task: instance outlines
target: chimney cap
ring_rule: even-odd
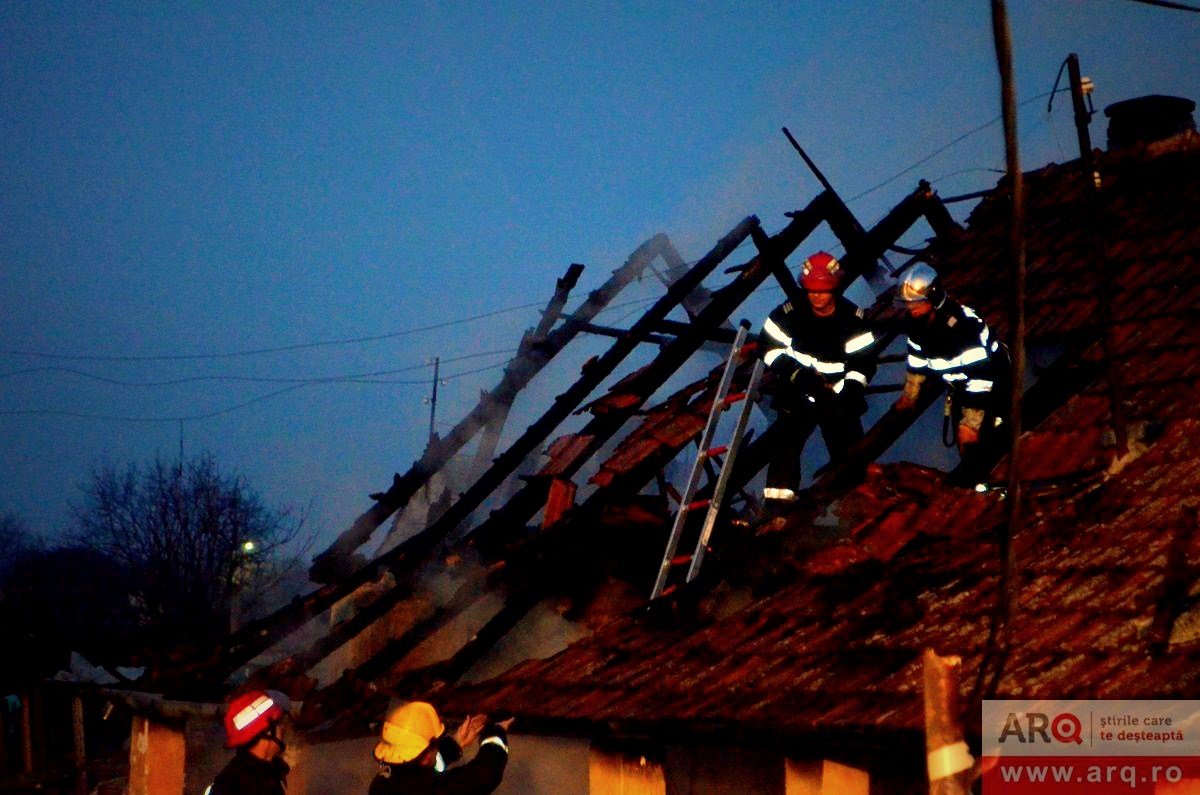
[[[1185,98],[1166,95],[1153,94],[1112,103],[1104,108],[1104,115],[1109,118],[1126,113],[1168,112],[1191,114],[1195,108],[1195,101]]]
[[[1138,144],[1164,140],[1189,130],[1196,130],[1196,125],[1192,113],[1196,102],[1185,98],[1162,95],[1148,95],[1113,103],[1105,108],[1104,113],[1109,119],[1107,134],[1108,149],[1112,151]]]

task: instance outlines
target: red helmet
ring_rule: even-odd
[[[230,702],[224,717],[224,723],[227,739],[225,744],[227,748],[235,748],[247,745],[272,728],[284,716],[289,701],[284,694],[273,690],[251,690],[235,696]]]
[[[800,283],[803,288],[811,292],[834,292],[841,282],[841,266],[837,259],[825,252],[816,252],[804,261]]]

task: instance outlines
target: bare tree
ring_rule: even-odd
[[[242,476],[221,474],[212,455],[205,454],[175,464],[157,460],[143,467],[131,463],[123,471],[108,465],[97,468],[83,487],[85,500],[74,508],[77,525],[76,542],[110,556],[128,571],[130,591],[143,622],[160,640],[207,642],[229,631],[232,615],[249,613],[285,569],[282,548],[298,538],[304,518],[267,508]]]

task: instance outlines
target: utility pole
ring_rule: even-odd
[[[432,391],[431,396],[428,400],[430,408],[429,444],[432,445],[436,438],[435,424],[440,364],[440,357],[434,357],[433,362],[434,372],[433,370]]]
[[[1011,194],[1011,216],[1009,222],[1010,292],[1010,347],[1012,362],[1009,427],[1010,443],[1007,479],[1006,524],[1000,543],[1000,574],[995,605],[984,658],[979,670],[975,690],[986,698],[991,698],[1001,677],[1008,647],[1007,626],[1015,605],[1016,554],[1014,540],[1021,524],[1022,490],[1020,475],[1020,454],[1021,414],[1026,359],[1025,342],[1025,284],[1024,183],[1019,156],[1012,46],[1005,0],[991,0],[993,36],[1001,85],[1001,100],[1008,185]],[[993,668],[990,683],[982,689],[989,666]]]
[[[1085,94],[1090,97],[1091,89],[1090,80],[1086,88],[1082,77],[1077,54],[1069,53],[1067,60],[1068,73],[1081,159],[1081,168],[1088,182],[1087,193],[1091,226],[1091,239],[1097,278],[1096,292],[1100,314],[1102,348],[1106,364],[1111,418],[1117,458],[1128,454],[1128,428],[1123,403],[1123,391],[1112,344],[1112,330],[1111,293],[1107,258],[1105,254],[1104,229],[1100,191],[1102,186],[1101,175],[1096,165],[1088,129],[1092,112],[1084,103]]]

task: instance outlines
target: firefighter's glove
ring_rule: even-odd
[[[974,408],[963,408],[961,418],[957,427],[957,439],[960,453],[964,447],[978,442],[985,415],[984,409]]]
[[[893,408],[897,411],[909,411],[914,407],[918,398],[923,384],[926,378],[924,374],[908,372],[902,390],[901,395],[894,404]]]
[[[799,367],[789,375],[790,395],[796,399],[803,399],[809,396],[818,396],[829,390],[829,385],[811,370],[805,367]]]

